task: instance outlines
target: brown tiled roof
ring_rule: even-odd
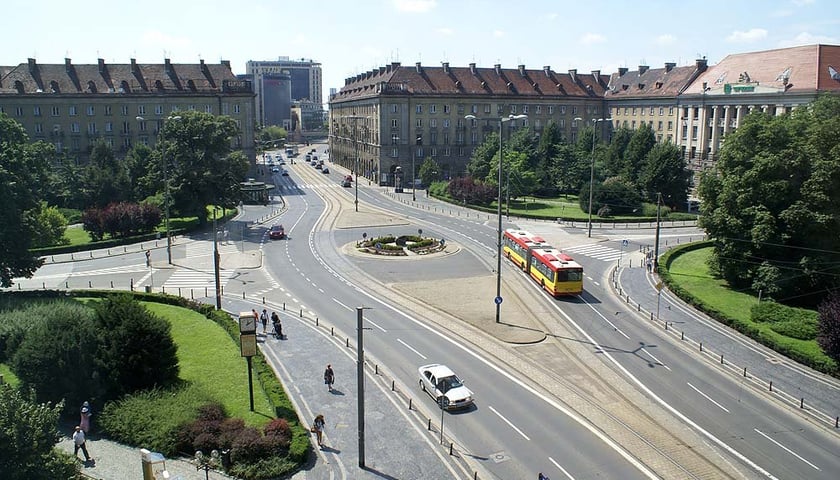
[[[698,61],[696,65],[676,67],[674,63],[666,63],[664,68],[652,69],[646,66],[640,66],[638,71],[628,71],[621,69],[611,76],[609,87],[605,95],[609,99],[649,97],[667,97],[676,98],[691,80],[705,68],[705,61]]]
[[[1,67],[10,69],[0,76],[0,93],[19,93],[17,86],[22,86],[23,92],[27,94],[39,92],[54,93],[110,93],[117,92],[138,94],[149,93],[161,94],[170,93],[184,94],[189,92],[200,93],[221,92],[223,80],[238,80],[231,71],[229,62],[225,61],[219,64],[173,64],[167,59],[164,64],[138,64],[133,58],[129,64],[106,64],[101,58],[97,64],[74,64],[67,58],[64,64],[38,64],[33,58],[15,67]]]
[[[840,80],[831,80],[828,68],[828,64],[833,64],[835,69],[840,71],[840,46],[826,45],[809,45],[803,46],[728,55],[719,63],[711,67],[686,90],[685,94],[701,94],[704,82],[711,90],[722,89],[725,84],[746,83],[777,90],[779,92],[814,92],[818,90],[840,90]]]
[[[566,73],[556,73],[548,67],[538,70],[528,70],[522,65],[515,69],[503,68],[499,65],[489,68],[479,68],[472,64],[468,67],[451,67],[446,63],[439,67],[430,67],[417,64],[413,67],[405,67],[397,62],[347,79],[343,88],[332,98],[333,102],[391,93],[452,96],[461,95],[515,95],[521,97],[602,97],[606,89],[607,76],[601,76],[599,71],[579,75],[574,69]]]

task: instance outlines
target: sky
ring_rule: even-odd
[[[244,73],[247,60],[309,59],[322,63],[324,103],[331,88],[341,88],[346,78],[397,61],[412,68],[416,62],[432,67],[447,62],[454,67],[475,63],[480,67],[525,65],[532,70],[548,65],[557,72],[599,70],[606,75],[623,66],[633,70],[644,64],[656,69],[666,62],[688,65],[705,56],[711,66],[731,54],[818,43],[840,45],[840,0],[650,0],[646,1],[614,0],[569,1],[563,0],[244,0],[145,0],[136,2],[43,0],[36,2],[16,1],[3,9],[2,29],[6,40],[0,44],[0,65],[18,65],[34,57],[38,63],[63,63],[66,57],[78,64],[95,64],[100,57],[108,63],[127,63],[134,57],[140,63],[162,63],[166,57],[177,63],[230,61],[234,74]]]

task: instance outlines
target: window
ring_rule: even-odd
[[[156,105],[155,110],[155,114],[158,115],[163,115],[163,110],[164,110],[162,105]]]
[[[661,117],[664,113],[664,107],[659,107],[659,114]]]
[[[111,122],[105,122],[105,131],[108,132],[113,132],[113,123]]]
[[[473,104],[470,111],[472,114],[476,114],[478,113],[478,109],[477,105]]]
[[[449,128],[450,126],[450,118],[449,120],[448,118],[443,120],[443,128]]]
[[[209,105],[205,105],[204,112],[212,114],[212,106],[208,104]]]
[[[635,116],[636,116],[637,112],[637,107],[632,107],[632,115]]]
[[[511,105],[510,108],[510,113],[512,114],[516,114],[516,105]]]
[[[95,135],[97,132],[96,123],[94,122],[90,122],[88,125],[88,130],[87,128],[88,134]]]
[[[559,119],[558,126],[562,129],[566,127],[566,123],[565,119]]]
[[[87,108],[87,115],[90,116],[94,116],[95,114],[95,108],[93,105],[89,105]]]
[[[399,156],[399,150],[397,147],[393,147],[391,151],[391,157],[394,158],[398,158]]]
[[[122,116],[127,116],[128,114],[129,109],[128,105],[123,105],[121,108],[121,112]]]
[[[437,127],[437,123],[436,119],[432,118],[434,119],[430,119],[429,124],[430,128],[435,128]]]
[[[571,123],[571,127],[573,128],[577,128],[578,126],[578,121],[577,119],[573,119]]]
[[[448,105],[443,105],[443,110],[445,114],[449,114],[450,112],[450,105],[446,104]]]
[[[429,106],[429,113],[433,114],[437,113],[437,106],[433,104]]]
[[[418,104],[415,108],[415,113],[418,114],[422,114],[422,105]]]
[[[663,123],[662,121],[658,121],[657,128],[658,131],[662,131],[663,127]]]
[[[51,115],[55,117],[60,115],[60,111],[59,107],[55,106],[54,105],[51,109]]]
[[[578,113],[578,107],[576,106],[572,106],[572,114],[575,115]]]
[[[138,115],[142,115],[141,116],[146,114],[145,106],[143,105],[138,105],[137,110],[138,108]]]
[[[398,119],[392,119],[391,122],[391,127],[394,128],[398,128],[399,126]]]
[[[672,105],[670,108],[669,106],[669,110],[668,114],[670,115],[673,115],[674,111],[674,107]]]
[[[548,113],[549,115],[553,115],[554,113],[554,106],[552,105],[551,104],[548,108]]]
[[[416,120],[415,127],[418,128],[422,128],[422,124],[423,120],[421,118],[417,118]]]
[[[451,156],[451,149],[447,147],[448,148],[444,148],[444,156],[447,157]]]
[[[41,111],[40,106],[34,106],[33,109],[33,115],[37,117],[40,116],[41,116]]]
[[[491,105],[489,104],[485,104],[484,109],[484,113],[487,114],[491,114]]]
[[[649,110],[649,115],[654,115],[655,113],[655,107],[651,106]]]
[[[40,123],[35,123],[35,133],[38,134],[44,133],[43,132],[43,125]]]
[[[434,132],[430,132],[430,134],[429,143],[432,145],[436,145],[437,143],[437,132],[433,131]]]
[[[538,119],[536,119],[534,123],[534,127],[537,129],[543,128],[540,120]]]
[[[189,105],[188,107],[188,111],[195,111],[196,109],[195,105]]]
[[[629,114],[629,109],[628,107],[624,107],[624,111],[623,113],[625,116]]]
[[[79,133],[80,132],[80,128],[79,123],[75,122],[72,122],[71,125],[71,132],[75,133]]]
[[[140,121],[139,124],[139,129],[141,132],[145,132],[147,130],[146,121]]]
[[[524,105],[522,108],[522,113],[524,114],[528,114],[529,112],[529,107],[528,105]]]
[[[131,131],[130,122],[126,121],[123,122],[122,133],[128,134]]]
[[[445,145],[449,145],[450,143],[450,137],[449,132],[444,132],[443,137],[443,144]]]
[[[16,107],[16,116],[19,117],[23,117],[24,115],[24,111],[23,107]]]
[[[566,113],[566,106],[562,105],[560,107],[560,113],[561,115],[565,115]]]
[[[478,143],[478,132],[474,131],[472,131],[471,134],[471,143],[474,145]]]
[[[111,116],[112,114],[112,107],[109,105],[107,105],[103,107],[105,116]]]
[[[75,116],[77,115],[77,111],[75,106],[69,106],[68,108],[68,112],[69,116]]]
[[[542,105],[538,105],[536,106],[535,107],[535,113],[537,114],[541,114]]]
[[[391,137],[391,143],[392,145],[396,145],[398,144],[399,136],[396,134],[392,134]]]
[[[636,126],[636,122],[634,119],[631,123],[631,129],[634,129],[635,131]]]
[[[667,129],[668,131],[672,131],[673,129],[673,121],[668,121],[667,124]]]
[[[399,105],[397,104],[392,104],[391,107],[391,113],[398,113],[399,111]]]
[[[472,127],[476,127],[478,122],[478,119],[472,118],[474,119],[468,119],[469,121],[469,125]]]
[[[438,153],[437,148],[431,148],[431,156],[434,158],[438,156]]]
[[[228,115],[230,110],[230,106],[227,102],[223,102],[222,105],[222,115]]]
[[[241,113],[240,110],[240,104],[234,104],[234,114],[238,114]]]

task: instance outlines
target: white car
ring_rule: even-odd
[[[445,403],[443,408],[450,410],[466,408],[472,405],[474,401],[473,392],[469,390],[451,369],[444,365],[440,364],[432,364],[419,367],[420,385],[421,389],[429,394],[432,398],[441,403],[440,397],[444,397],[449,401]]]

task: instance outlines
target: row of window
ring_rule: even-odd
[[[637,123],[635,120],[629,122],[626,120],[620,121],[616,120],[614,125],[616,129],[620,126],[624,128],[636,129]],[[652,130],[654,126],[652,120],[647,122],[643,120],[639,122],[639,126],[643,125],[647,123]],[[656,131],[662,131],[663,129],[664,122],[660,120],[657,122],[657,126]],[[674,122],[670,119],[667,123],[667,131],[673,131],[673,126]]]
[[[636,116],[638,111],[638,115],[644,115],[645,111],[649,107],[623,107],[623,116]],[[651,116],[655,115],[658,108],[658,116],[665,116],[665,106],[654,107],[656,106],[650,106],[647,114]],[[622,113],[622,108],[612,108],[613,116],[620,116]],[[669,106],[667,115],[672,116],[674,113],[674,106]]]
[[[452,157],[452,150],[448,145],[440,149],[436,147],[430,147],[428,150],[429,156],[433,158],[442,157]],[[425,152],[423,147],[418,147],[415,158],[421,159],[425,157]],[[467,150],[462,146],[457,147],[457,156],[464,157],[467,155]],[[391,158],[399,158],[400,156],[399,148],[393,147],[391,151]]]
[[[438,128],[438,119],[428,119],[428,128]],[[544,125],[542,119],[534,119],[533,126],[536,129],[541,129]],[[420,118],[415,118],[415,128],[424,128],[424,119]],[[464,128],[467,124],[465,119],[456,119],[456,128]],[[391,129],[397,129],[400,127],[400,119],[391,119]],[[451,123],[450,119],[442,119],[441,125],[443,129],[447,129],[451,127]],[[528,127],[532,125],[529,118],[519,120],[521,127]],[[554,122],[562,129],[566,128],[566,119],[558,119]],[[469,119],[469,126],[474,128],[479,126],[480,119]],[[578,120],[573,119],[570,123],[571,128],[577,128],[580,124]]]
[[[496,114],[504,114],[507,109],[510,114],[544,114],[553,115],[557,112],[564,116],[567,112],[567,105],[532,105],[512,104],[508,106],[501,104],[496,104]],[[446,104],[439,107],[437,104],[417,104],[415,107],[415,114],[422,114],[425,110],[430,114],[436,114],[441,111],[444,114],[450,114],[452,110],[450,105]],[[599,112],[599,106],[588,105],[585,109],[587,115],[597,115]],[[479,114],[480,105],[472,104],[468,109],[470,114]],[[492,114],[492,104],[483,104],[483,114]],[[400,107],[402,104],[396,103],[391,105],[391,113],[400,113]],[[465,114],[467,108],[463,105],[457,105],[457,113],[460,115]],[[577,115],[579,111],[579,106],[570,106],[568,109],[572,115]]]
[[[109,105],[100,105],[99,107],[105,116],[109,116],[113,115],[113,106]],[[50,106],[50,114],[54,117],[61,116],[62,106]],[[69,116],[77,116],[79,113],[77,106],[72,105],[66,107]],[[25,107],[19,106],[14,108],[15,117],[25,117]],[[86,107],[85,111],[88,116],[96,116],[97,106],[90,105]],[[42,110],[41,106],[36,105],[32,107],[33,116],[38,117],[42,116]],[[129,116],[130,105],[121,105],[120,110],[122,116]],[[154,109],[154,115],[164,115],[164,106],[158,104]],[[146,115],[146,105],[137,105],[137,110],[136,115]],[[204,113],[213,113],[212,105],[208,104],[204,106]],[[233,114],[239,114],[241,110],[239,104],[233,104]],[[229,114],[228,104],[224,103],[222,114]],[[177,112],[181,110],[179,106],[172,105],[171,112]],[[188,105],[187,110],[192,111],[196,110],[196,105]],[[4,107],[0,105],[0,113],[6,113]]]
[[[136,123],[140,132],[148,132],[147,126],[147,122],[143,121],[139,122],[129,121],[123,121],[120,133],[127,134],[131,134],[131,125]],[[89,122],[87,125],[87,134],[98,134],[100,131],[96,122]],[[76,122],[70,122],[69,127],[71,133],[81,133],[80,123]],[[44,133],[43,124],[37,121],[34,125],[34,130],[36,134],[40,134]],[[114,132],[114,122],[104,122],[104,132]],[[61,131],[62,127],[60,124],[53,124],[52,131],[57,133]],[[237,126],[241,128],[241,120],[235,119]],[[152,133],[157,134],[159,130],[156,127]]]

